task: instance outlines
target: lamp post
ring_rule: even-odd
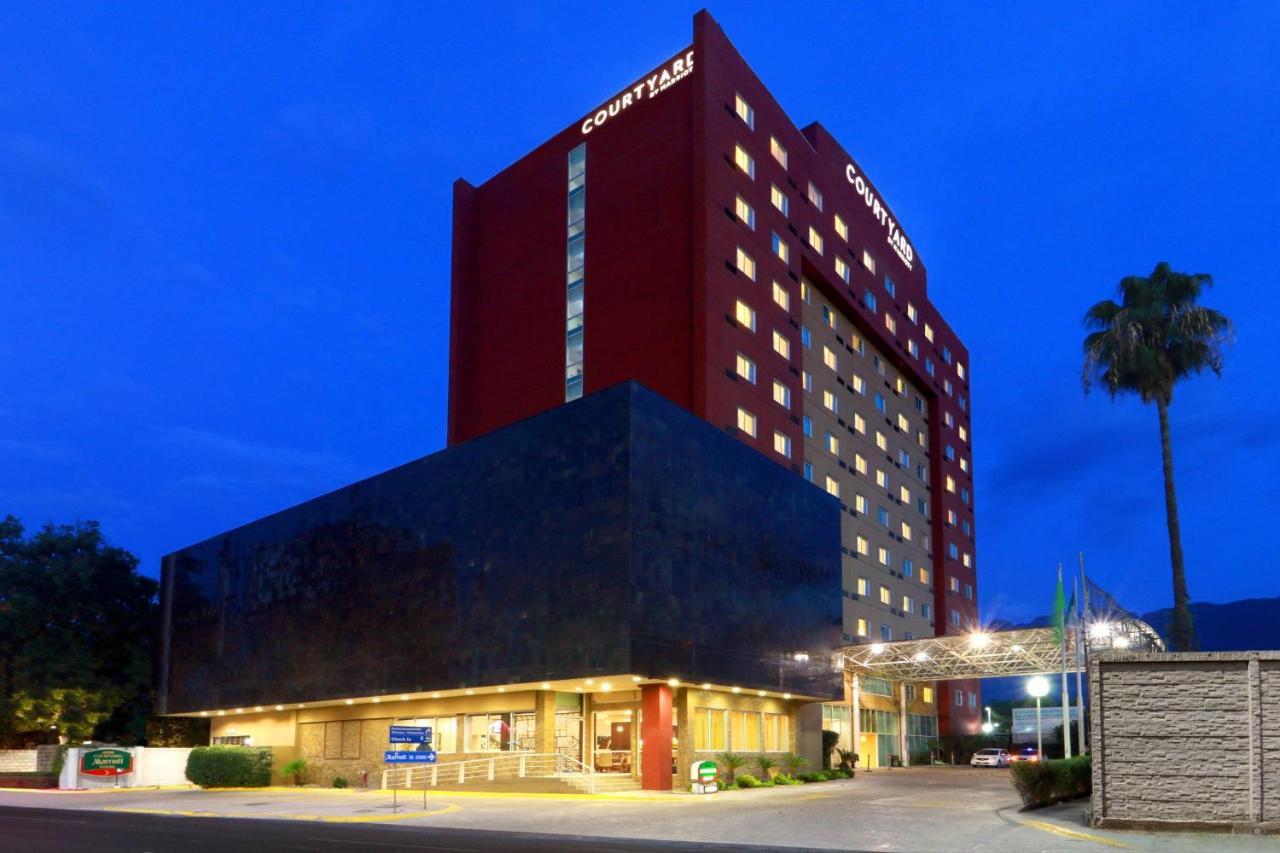
[[[1041,714],[1041,700],[1049,691],[1049,682],[1041,676],[1035,676],[1027,681],[1027,692],[1036,699],[1037,758],[1037,760],[1043,760]]]

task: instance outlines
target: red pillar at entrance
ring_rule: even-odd
[[[641,764],[641,775],[642,787],[646,790],[672,790],[672,692],[670,687],[664,684],[648,684],[641,687],[642,732],[643,748]]]

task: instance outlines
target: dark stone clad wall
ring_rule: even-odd
[[[168,556],[163,563],[163,659],[157,688],[160,714],[630,672],[727,682],[732,675],[746,686],[771,686],[758,661],[781,642],[817,645],[829,621],[839,637],[839,551],[837,510],[825,494],[645,389],[621,385],[304,503]]]

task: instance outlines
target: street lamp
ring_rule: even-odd
[[[994,730],[995,726],[992,720],[992,710],[990,706],[985,706],[984,709],[987,716],[986,721],[982,724],[981,729],[984,734],[990,735]]]
[[[1027,681],[1027,692],[1036,699],[1037,758],[1037,760],[1043,760],[1041,717],[1041,700],[1049,691],[1049,682],[1041,676],[1035,676]]]

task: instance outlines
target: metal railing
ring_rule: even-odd
[[[587,793],[595,793],[596,772],[593,768],[564,753],[532,753],[520,752],[452,762],[385,768],[382,775],[382,789],[432,787],[442,784],[464,784],[469,781],[496,781],[525,778],[559,778]]]

